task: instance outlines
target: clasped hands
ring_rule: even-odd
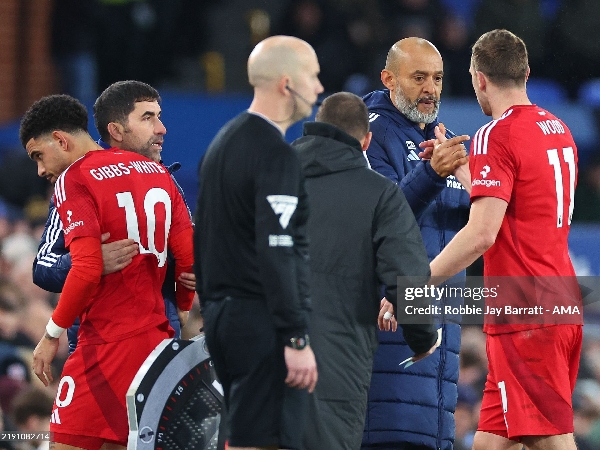
[[[424,160],[429,160],[432,168],[438,175],[444,178],[453,174],[469,193],[471,184],[470,175],[468,164],[469,158],[466,152],[464,142],[471,138],[467,135],[461,135],[448,139],[445,135],[446,131],[443,124],[439,123],[434,130],[436,138],[425,141],[418,145],[422,150],[418,156]]]

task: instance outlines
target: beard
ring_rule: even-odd
[[[434,122],[438,115],[440,105],[441,101],[432,96],[418,98],[412,103],[403,93],[400,89],[397,89],[394,97],[396,108],[412,122],[428,124]],[[424,100],[435,101],[434,109],[432,112],[427,114],[419,111],[418,107],[419,103]]]

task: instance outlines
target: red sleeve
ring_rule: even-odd
[[[469,164],[472,180],[471,201],[479,197],[495,197],[510,202],[516,173],[517,156],[512,153],[510,127],[503,123],[492,122],[479,130],[472,141],[470,155]]]
[[[80,316],[95,292],[101,278],[103,267],[100,239],[89,237],[74,238],[70,244],[69,249],[72,261],[72,266],[68,274],[57,306],[52,316],[54,323],[63,328],[71,327],[76,317]]]
[[[175,279],[178,280],[182,272],[193,273],[193,229],[191,226],[174,235],[169,237],[169,247],[175,258]],[[185,311],[189,311],[191,309],[195,291],[186,288],[176,281],[176,299],[178,308]]]

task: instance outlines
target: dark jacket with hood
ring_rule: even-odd
[[[363,444],[366,448],[374,444],[395,444],[407,442],[433,449],[450,450],[453,445],[455,425],[453,416],[456,405],[459,364],[460,332],[459,318],[442,316],[436,318],[442,325],[442,341],[439,351],[405,370],[397,364],[412,354],[399,333],[379,332],[379,349],[375,355]],[[367,153],[371,168],[400,185],[416,218],[430,260],[436,257],[468,220],[469,195],[453,175],[443,179],[432,168],[428,161],[421,161],[418,155],[420,142],[435,138],[434,129],[438,120],[426,125],[424,130],[401,114],[391,101],[388,90],[372,92],[363,98],[370,112],[370,124],[373,137]],[[463,302],[461,297],[442,297],[438,305],[458,305]],[[454,286],[464,285],[464,272],[449,281]],[[447,138],[455,136],[452,132],[447,131]]]
[[[310,242],[311,291],[313,302],[310,336],[319,369],[319,381],[312,400],[307,429],[307,449],[337,449],[358,448],[361,443],[367,396],[374,353],[377,347],[377,319],[380,303],[380,285],[386,284],[386,297],[395,302],[399,275],[412,275],[424,284],[428,278],[429,266],[421,236],[413,215],[400,189],[391,181],[369,169],[358,141],[332,125],[314,122],[304,124],[304,136],[292,144],[297,151],[303,170],[310,208],[308,235]],[[437,338],[432,325],[413,325],[403,328],[404,336],[415,353],[427,352]]]

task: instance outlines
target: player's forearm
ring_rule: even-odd
[[[467,267],[483,254],[494,244],[503,221],[508,204],[505,200],[493,197],[476,197],[472,203],[469,220],[466,226],[460,231],[456,235],[444,249],[431,263],[432,283],[439,284]]]
[[[57,306],[49,324],[51,334],[54,338],[61,333],[61,329],[65,329],[71,326],[76,318],[82,313],[95,291],[100,281],[102,270],[102,257],[99,240],[91,237],[76,238],[71,244],[72,267],[68,275]]]
[[[193,228],[189,227],[177,234],[169,238],[169,247],[175,258],[175,262],[176,296],[177,305],[180,310],[189,311],[192,305],[195,291],[186,288],[179,280],[180,275],[185,272],[190,274],[193,270],[194,259],[193,250]]]
[[[471,220],[450,242],[444,249],[430,264],[431,270],[431,279],[435,284],[439,284],[465,269],[490,248],[494,241],[487,233],[482,233],[478,226],[474,226]]]
[[[464,164],[455,169],[454,175],[462,185],[469,194],[471,193],[471,186],[472,188],[471,180],[471,176],[469,166],[468,164]]]

